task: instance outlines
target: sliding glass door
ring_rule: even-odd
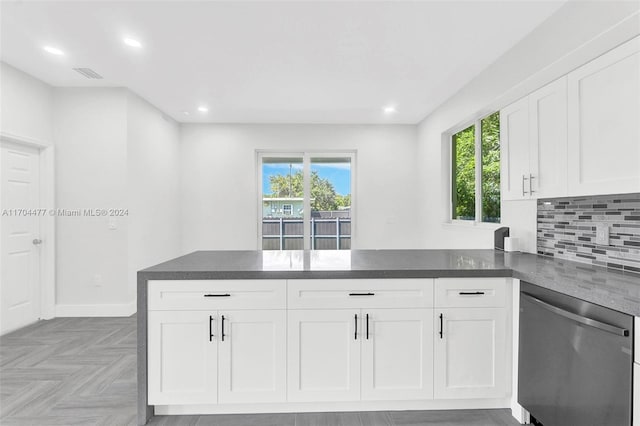
[[[352,225],[353,197],[353,174],[355,158],[355,152],[333,153],[290,153],[258,152],[259,178],[259,247],[264,250],[337,250],[350,249],[352,245]]]

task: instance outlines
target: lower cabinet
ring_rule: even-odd
[[[333,401],[353,401],[360,399],[360,360],[361,346],[358,334],[359,323],[358,310],[289,310],[288,318],[288,400],[295,402]]]
[[[165,405],[176,404],[248,403],[254,402],[284,402],[286,398],[286,310],[239,310],[232,311],[150,311],[148,315],[148,394],[149,404]]]
[[[507,317],[505,308],[449,308],[435,310],[437,325],[435,344],[434,393],[435,399],[478,398],[500,398],[508,396],[508,358],[506,337],[507,333],[506,327]]]
[[[431,309],[342,309],[338,310],[289,310],[288,339],[289,350],[288,399],[295,402],[378,400],[432,399],[433,343],[433,321]]]
[[[225,316],[225,340],[220,339],[218,345],[218,403],[247,403],[280,402],[286,401],[286,312],[281,310],[267,310],[245,311],[220,311],[220,317]]]
[[[173,286],[166,283],[150,288],[156,310],[148,310],[148,403],[168,410],[175,409],[184,414],[210,410],[214,412],[256,412],[262,404],[279,404],[283,411],[294,411],[305,405],[295,403],[319,403],[330,409],[333,402],[352,402],[353,407],[379,405],[422,408],[434,399],[507,399],[510,388],[510,353],[508,291],[505,278],[458,278],[433,280],[377,280],[369,290],[366,280],[343,280],[340,285],[325,286],[322,279],[300,283],[290,280],[286,291],[276,282],[268,287],[244,282],[247,292],[220,289],[221,283],[196,283],[188,288],[182,282]],[[260,308],[259,299],[268,294],[272,309]],[[300,308],[288,309],[283,297],[287,291],[292,304]],[[460,401],[452,401],[457,408]]]
[[[188,404],[209,403],[217,401],[217,356],[217,336],[209,338],[216,326],[216,313],[199,311],[148,311],[148,404],[158,405],[169,404]]]
[[[363,310],[363,319],[365,326],[363,330],[361,366],[362,375],[361,382],[361,396],[363,400],[412,400],[433,398],[433,311],[429,309],[377,309],[373,310]]]

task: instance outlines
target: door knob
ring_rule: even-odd
[[[42,242],[42,240],[40,239],[35,238],[37,239],[33,239],[32,243],[35,245],[40,245]]]

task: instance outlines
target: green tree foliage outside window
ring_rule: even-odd
[[[453,180],[452,196],[453,204],[453,218],[461,220],[475,220],[475,126],[472,126],[454,135],[452,140],[453,164],[452,168],[454,173]]]
[[[327,211],[336,210],[340,207],[349,207],[351,203],[351,198],[350,194],[344,195],[337,194],[333,185],[328,179],[321,178],[316,171],[311,171],[311,208],[315,211]],[[286,174],[273,175],[269,177],[269,181],[271,192],[270,197],[295,197],[299,198],[303,197],[303,172],[299,170],[292,175]]]
[[[481,120],[481,139],[482,161],[482,222],[500,223],[500,133],[499,129],[500,123],[498,111]]]
[[[467,128],[453,135],[452,140],[452,169],[453,175],[452,184],[452,218],[460,220],[476,220],[476,132],[475,125]],[[500,223],[500,148],[499,125],[499,112],[495,112],[480,121],[481,177],[480,181],[482,222]]]

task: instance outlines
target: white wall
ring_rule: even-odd
[[[65,209],[92,209],[127,208],[127,90],[117,88],[63,88],[54,90],[54,138],[56,142],[56,190],[57,207]],[[116,313],[125,314],[131,307],[133,301],[128,287],[127,270],[127,219],[117,221],[117,229],[110,231],[106,217],[57,217],[57,273],[56,310],[58,316],[89,315]]]
[[[10,136],[16,136],[22,139],[33,140],[45,145],[52,144],[52,106],[53,94],[50,86],[3,62],[0,62],[0,131]]]
[[[181,133],[182,155],[182,200],[183,248],[185,252],[201,249],[254,249],[258,247],[257,234],[258,230],[256,150],[266,149],[295,151],[314,150],[357,150],[356,177],[355,248],[415,248],[421,245],[419,228],[421,220],[417,213],[419,190],[416,186],[416,126],[400,125],[273,125],[211,124],[207,125],[183,125]]]
[[[450,215],[449,163],[449,140],[442,135],[448,131],[469,122],[483,113],[489,113],[501,108],[604,52],[640,33],[640,23],[637,13],[640,7],[637,2],[612,2],[569,2],[550,18],[461,90],[422,121],[418,127],[418,146],[417,155],[423,167],[419,167],[419,186],[423,189],[420,210],[420,216],[426,225],[423,241],[426,248],[491,248],[493,244],[493,230],[489,227],[443,225]],[[524,240],[524,251],[535,252],[536,212],[536,201],[512,201],[503,203],[502,223],[511,227],[511,235]]]
[[[129,215],[128,222],[128,270],[127,274],[130,300],[135,300],[136,278],[137,271],[177,256],[181,254],[181,230],[179,192],[180,188],[179,161],[179,127],[177,123],[163,115],[160,111],[134,94],[129,92],[127,106],[127,163],[128,177],[127,182]]]

